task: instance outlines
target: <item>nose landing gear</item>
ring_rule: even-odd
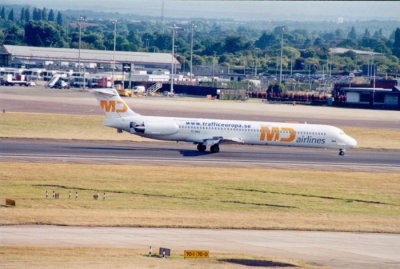
[[[345,154],[345,150],[344,149],[340,149],[339,151],[339,155],[342,156],[346,155]]]

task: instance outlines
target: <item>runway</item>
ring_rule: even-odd
[[[319,169],[338,168],[357,170],[368,170],[387,171],[391,169],[400,170],[400,151],[390,151],[358,149],[349,150],[345,156],[339,156],[335,150],[257,146],[237,145],[221,145],[221,152],[214,154],[207,152],[201,153],[196,151],[195,146],[187,143],[153,142],[130,142],[69,140],[16,139],[0,138],[0,161],[11,161],[15,160],[53,162],[58,161],[75,163],[112,164],[147,164],[170,165],[205,166],[261,167],[273,167],[282,166],[286,168],[307,167],[314,167]]]
[[[155,251],[159,247],[171,248],[173,252],[178,250],[191,249],[209,250],[211,254],[215,252],[229,252],[248,253],[299,259],[312,261],[322,265],[337,268],[400,268],[400,257],[398,253],[400,246],[400,235],[394,234],[354,233],[332,232],[286,231],[236,230],[184,229],[150,228],[102,227],[74,227],[38,226],[0,226],[0,246],[28,246],[83,247],[134,248],[142,248],[146,251],[151,245]]]

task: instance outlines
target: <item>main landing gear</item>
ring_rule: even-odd
[[[215,144],[210,147],[210,152],[213,153],[218,153],[220,151],[219,146],[219,144]]]
[[[218,153],[220,151],[219,144],[215,144],[210,147],[210,152],[213,153]],[[204,144],[200,143],[197,146],[197,150],[200,152],[204,152],[206,150],[206,146]]]
[[[346,155],[345,154],[345,150],[344,149],[340,149],[339,151],[339,155],[342,156]]]
[[[200,152],[204,152],[206,150],[206,146],[200,143],[200,144],[197,145],[197,150]]]

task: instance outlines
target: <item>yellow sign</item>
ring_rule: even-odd
[[[208,258],[209,256],[209,252],[207,249],[206,251],[202,250],[184,250],[184,258]]]

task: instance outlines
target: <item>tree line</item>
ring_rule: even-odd
[[[352,72],[356,70],[364,70],[371,60],[364,57],[358,57],[354,52],[350,51],[341,55],[333,55],[329,53],[329,48],[340,47],[384,53],[386,57],[380,57],[373,60],[381,73],[397,74],[400,69],[400,29],[398,28],[389,35],[384,35],[382,29],[371,32],[367,29],[360,30],[353,27],[347,31],[340,29],[329,31],[308,31],[304,29],[290,29],[286,25],[277,26],[270,30],[259,31],[247,26],[240,25],[228,30],[215,23],[204,20],[198,20],[188,23],[179,23],[175,41],[177,57],[181,62],[183,71],[188,71],[190,53],[191,33],[194,32],[193,65],[217,65],[226,67],[237,72],[252,72],[257,69],[258,73],[276,72],[280,66],[281,44],[282,46],[282,64],[284,71],[293,70],[297,72],[310,72],[314,73],[324,68],[333,72]],[[0,42],[4,44],[48,47],[79,48],[79,27],[82,31],[81,40],[81,48],[90,49],[113,50],[114,25],[110,21],[99,19],[88,19],[78,22],[77,17],[66,17],[60,11],[56,12],[45,8],[39,9],[22,8],[17,12],[13,9],[2,7],[0,11]],[[164,52],[170,52],[172,45],[171,27],[175,22],[145,21],[133,22],[124,19],[118,22],[117,27],[116,50],[125,51]]]

